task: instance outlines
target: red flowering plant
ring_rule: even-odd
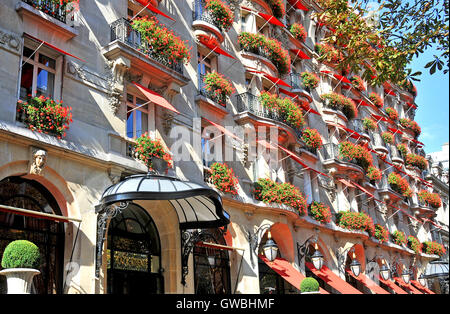
[[[216,162],[211,165],[209,170],[211,183],[213,183],[216,188],[222,192],[229,193],[234,195],[238,194],[237,190],[238,180],[234,174],[233,169],[229,168],[226,163],[222,163]]]
[[[363,169],[367,170],[369,166],[373,165],[373,158],[370,152],[364,147],[360,145],[354,144],[348,141],[344,141],[339,144],[339,154],[341,158],[346,158],[350,161],[354,159]]]
[[[258,179],[258,181],[254,183],[254,192],[255,199],[262,201],[266,203],[274,203],[283,204],[291,207],[297,210],[300,215],[305,215],[307,210],[307,205],[305,197],[301,193],[298,188],[288,183],[276,183],[270,179],[266,178],[264,179]]]
[[[397,147],[398,151],[400,152],[402,156],[406,156],[408,153],[408,148],[406,144],[402,143],[403,144],[398,144]]]
[[[401,246],[404,244],[408,243],[407,242],[406,236],[404,232],[397,230],[395,230],[392,234],[392,238],[394,243]]]
[[[432,193],[425,190],[421,190],[418,194],[419,200],[420,200],[424,202],[428,205],[436,209],[441,207],[442,203],[441,199],[438,193]]]
[[[340,212],[336,215],[337,219],[336,223],[340,227],[351,230],[355,230],[364,231],[368,232],[370,236],[374,236],[375,232],[375,226],[372,218],[368,215],[362,212],[356,212],[344,211]]]
[[[312,218],[321,223],[325,224],[331,222],[331,217],[332,217],[330,208],[321,202],[313,201],[309,206],[309,213]]]
[[[412,195],[412,190],[409,185],[407,180],[403,178],[398,174],[394,172],[393,172],[389,174],[388,178],[388,182],[393,190],[406,197],[411,197]]]
[[[369,130],[372,131],[376,129],[377,127],[377,123],[372,119],[367,117],[363,119],[363,125],[365,130]]]
[[[190,54],[188,46],[188,41],[184,42],[169,29],[161,24],[159,22],[156,17],[149,17],[145,16],[135,18],[132,22],[132,28],[141,34],[141,45],[138,49],[144,53],[156,55],[168,61],[169,64],[176,63],[183,61],[188,64],[190,58]]]
[[[394,142],[394,135],[392,133],[388,132],[383,132],[381,135],[381,136],[383,140],[386,144],[393,144]]]
[[[381,180],[382,176],[382,174],[381,170],[373,166],[369,166],[367,169],[367,173],[366,174],[370,181],[377,181]]]
[[[307,34],[306,30],[305,29],[302,24],[297,23],[291,24],[290,31],[294,37],[295,38],[300,41],[303,42],[306,40]]]
[[[260,103],[263,107],[268,109],[278,114],[283,120],[287,124],[296,129],[300,129],[304,124],[304,119],[302,111],[300,107],[296,104],[288,97],[284,98],[279,98],[276,94],[272,94],[268,92],[262,92],[259,97]]]
[[[360,76],[356,75],[355,75],[350,78],[350,82],[351,81],[353,87],[357,90],[361,92],[366,90],[363,79]]]
[[[275,17],[280,18],[284,17],[286,11],[284,3],[284,0],[265,0],[270,6]]]
[[[162,159],[167,162],[168,167],[173,167],[172,157],[168,150],[165,148],[160,139],[153,140],[148,136],[147,132],[136,139],[135,146],[135,152],[136,158],[142,161],[149,169],[153,169],[152,159],[157,158]]]
[[[376,107],[381,108],[385,105],[384,104],[383,101],[379,95],[373,92],[369,94],[369,98],[370,100]]]
[[[235,90],[231,82],[227,79],[221,74],[215,71],[208,73],[204,76],[204,88],[208,93],[210,98],[223,106],[227,105],[226,104],[226,97],[229,97]]]
[[[323,143],[322,144],[322,139],[319,133],[316,129],[306,128],[302,131],[302,135],[301,138],[307,147],[316,150],[321,148]]]
[[[325,106],[335,110],[341,110],[348,119],[352,119],[357,116],[358,113],[356,105],[353,100],[340,94],[332,92],[331,93],[323,94],[320,96]]]
[[[396,109],[395,111],[395,109],[391,107],[387,107],[385,110],[388,115],[390,119],[396,121],[398,119],[399,115],[397,111]]]
[[[283,48],[281,44],[277,39],[269,38],[261,34],[250,33],[246,32],[242,32],[238,37],[238,42],[243,50],[267,57],[276,67],[280,75],[287,74],[290,70],[291,59],[287,50]]]
[[[319,61],[326,61],[331,63],[332,64],[337,64],[341,62],[343,58],[342,54],[335,48],[331,45],[327,43],[316,43],[314,49],[315,47],[315,51],[319,56]]]
[[[416,86],[408,79],[406,79],[400,84],[402,88],[403,88],[408,92],[414,96],[412,97],[416,97],[417,95],[417,91]]]
[[[406,129],[408,129],[412,131],[415,135],[416,137],[420,135],[421,133],[421,129],[419,125],[418,125],[416,121],[408,119],[409,118],[400,118],[399,121],[400,125]]]
[[[388,242],[389,240],[389,231],[385,228],[379,224],[375,224],[375,230],[374,237],[381,242]]]
[[[444,256],[446,252],[446,250],[442,244],[432,241],[426,241],[422,243],[422,251],[427,254],[433,254],[441,256]]]
[[[66,136],[66,132],[69,128],[70,123],[72,123],[72,107],[63,107],[62,101],[57,102],[50,98],[43,95],[31,98],[27,101],[18,100],[17,107],[18,114],[21,119],[31,130],[56,136],[59,139]]]
[[[227,31],[231,28],[234,18],[234,13],[227,4],[220,0],[205,0],[205,6],[206,10],[210,12],[216,23],[222,30]]]
[[[420,241],[415,237],[411,235],[410,234],[407,238],[408,247],[413,250],[416,254],[418,254],[422,252],[422,245]]]
[[[422,156],[410,153],[406,155],[406,157],[405,161],[406,165],[410,165],[418,168],[422,170],[426,170],[428,166],[428,163],[426,159]]]
[[[319,79],[317,75],[311,72],[303,71],[300,75],[303,85],[307,88],[313,89],[317,87],[319,83]]]

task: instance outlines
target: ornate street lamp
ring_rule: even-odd
[[[352,272],[355,276],[356,277],[358,277],[361,271],[361,264],[357,259],[355,254],[353,251],[352,257],[353,259],[350,265],[350,268]]]
[[[267,259],[271,262],[274,261],[277,255],[278,251],[278,247],[271,237],[271,233],[272,232],[268,231],[268,238],[266,242],[263,247],[264,254]]]
[[[324,261],[323,256],[319,250],[318,247],[317,242],[315,245],[315,251],[311,257],[311,259],[315,268],[318,270],[319,270],[322,268],[323,264]]]
[[[418,279],[420,284],[425,287],[426,285],[426,279],[423,274],[423,272]]]
[[[406,284],[409,284],[410,278],[410,274],[409,269],[408,271],[404,265],[403,267],[403,271],[401,275],[403,280]]]
[[[384,259],[382,259],[382,264],[379,271],[380,274],[383,279],[383,280],[387,281],[390,277],[390,271],[386,264],[385,263]]]

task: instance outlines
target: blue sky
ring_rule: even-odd
[[[420,82],[414,82],[417,88],[418,92],[416,99],[417,109],[415,119],[421,128],[422,132],[418,139],[425,144],[424,149],[426,153],[441,151],[441,145],[449,140],[449,74],[444,75],[442,71],[437,71],[432,75],[429,74],[429,68],[424,70],[424,66],[433,59],[433,55],[440,55],[433,49],[429,49],[412,62],[411,67],[413,71],[421,71]]]

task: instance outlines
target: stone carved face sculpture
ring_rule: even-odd
[[[31,166],[30,173],[31,174],[41,175],[41,173],[46,164],[47,158],[47,152],[43,150],[37,150],[33,152],[33,162]]]

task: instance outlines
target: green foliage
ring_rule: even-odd
[[[25,240],[16,240],[8,244],[4,251],[2,259],[1,266],[6,269],[9,268],[28,268],[39,269],[40,265],[40,255],[39,248],[33,243],[29,241]]]
[[[320,287],[318,281],[314,278],[310,277],[307,277],[303,279],[300,285],[300,288],[301,292],[318,292]]]

